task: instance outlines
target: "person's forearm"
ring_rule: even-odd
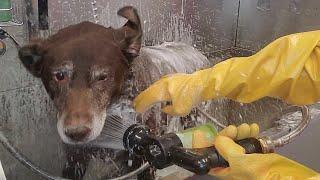
[[[220,63],[209,69],[196,72],[193,75],[201,77],[202,81],[208,79],[207,86],[203,94],[204,100],[213,99],[219,97],[227,97],[237,101],[246,103],[254,101],[266,96],[274,97],[278,97],[285,100],[289,103],[298,105],[316,103],[320,98],[320,31],[301,33],[283,37],[270,44],[255,55],[248,57],[232,58]]]
[[[320,31],[315,31],[303,33],[295,34],[283,37],[276,40],[254,55],[249,57],[238,57],[232,58],[217,64],[211,68],[199,71],[192,74],[175,74],[168,76],[162,78],[136,97],[134,101],[134,106],[137,112],[142,112],[155,103],[165,101],[171,101],[172,105],[164,107],[163,111],[169,114],[184,116],[188,114],[194,106],[198,105],[202,101],[226,97],[240,102],[247,103],[252,102],[264,97],[273,97],[280,98],[291,104],[302,105],[315,103],[320,100]]]

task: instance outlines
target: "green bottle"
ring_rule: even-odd
[[[11,4],[10,0],[0,0],[0,22],[7,22],[11,21],[12,17],[11,8]]]
[[[200,131],[203,133],[205,140],[205,141],[212,142],[217,135],[217,131],[213,124],[211,123],[208,123],[192,128],[187,129],[183,131],[176,133],[182,143],[184,148],[192,148],[193,136],[193,132],[196,131]]]

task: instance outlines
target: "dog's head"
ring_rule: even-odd
[[[53,100],[58,112],[58,120],[57,125],[59,134],[64,142],[72,144],[79,144],[88,142],[94,139],[100,134],[105,122],[106,114],[106,110],[113,99],[119,95],[122,87],[132,59],[138,55],[141,45],[141,38],[142,34],[140,20],[138,15],[135,9],[131,7],[124,7],[118,11],[118,15],[128,19],[127,23],[122,27],[118,29],[108,28],[89,22],[85,22],[62,29],[56,34],[44,40],[37,40],[23,47],[19,51],[19,57],[26,68],[35,76],[41,79],[48,93]]]

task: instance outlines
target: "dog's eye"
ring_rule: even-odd
[[[66,80],[66,76],[64,72],[57,72],[54,74],[54,78],[57,82],[61,82],[65,80]]]
[[[95,79],[98,81],[102,81],[107,79],[108,77],[109,76],[102,74],[104,75],[100,75]]]

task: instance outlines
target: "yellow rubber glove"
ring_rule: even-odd
[[[247,125],[249,124],[242,124],[237,128],[234,126],[229,126],[220,132],[216,138],[214,144],[219,153],[229,162],[229,167],[225,168],[218,168],[212,169],[209,173],[210,175],[218,177],[219,179],[234,180],[291,180],[320,179],[320,175],[316,172],[296,162],[274,153],[268,154],[245,154],[245,150],[240,146],[236,144],[233,140],[238,140],[250,137],[256,137],[259,133],[259,128],[257,124]],[[201,141],[201,131],[194,133],[193,147],[197,148],[208,147],[206,142]]]
[[[320,31],[313,31],[285,36],[276,40],[254,55],[247,57],[240,57],[232,58],[217,64],[211,68],[199,71],[192,74],[175,74],[166,76],[162,78],[136,97],[134,104],[135,110],[141,113],[155,103],[165,101],[169,101],[173,104],[162,109],[168,114],[184,116],[188,114],[192,108],[202,101],[222,97],[226,97],[240,102],[247,103],[254,101],[266,96],[281,98],[289,103],[298,105],[315,103],[320,100]]]

